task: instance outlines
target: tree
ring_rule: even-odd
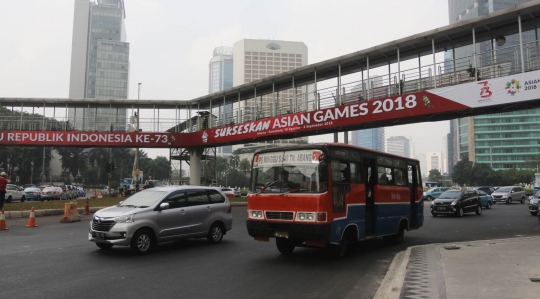
[[[239,169],[245,173],[248,173],[251,169],[251,164],[247,158],[245,158],[241,160],[239,164]]]
[[[460,185],[468,184],[471,185],[471,175],[473,164],[473,163],[469,161],[468,156],[464,156],[454,167],[452,175],[452,180],[456,183]]]
[[[78,148],[64,147],[62,148],[56,148],[56,150],[60,155],[61,166],[62,170],[67,171],[74,179],[78,176],[80,172],[84,172],[87,168],[89,164],[88,154],[85,150],[85,148]]]
[[[159,156],[154,159],[151,159],[148,164],[145,174],[149,175],[147,176],[152,176],[152,179],[157,180],[165,180],[169,178],[170,168],[169,162],[167,158],[162,156]]]
[[[231,155],[229,158],[229,163],[230,167],[236,169],[238,168],[240,163],[240,159],[238,155]]]
[[[429,173],[428,180],[440,183],[442,182],[442,175],[438,169],[433,169],[429,171]]]
[[[485,163],[474,163],[474,164],[471,170],[471,180],[470,180],[472,185],[480,186],[483,185],[493,185],[494,177],[494,172],[490,166],[491,165],[489,165]]]

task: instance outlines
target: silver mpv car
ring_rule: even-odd
[[[182,239],[206,237],[210,243],[219,243],[228,230],[232,230],[232,222],[231,205],[228,199],[218,188],[197,186],[169,186],[167,187],[157,187],[138,192],[117,205],[100,210],[95,213],[91,222],[88,237],[90,241],[95,242],[100,249],[109,249],[115,245],[130,246],[133,251],[140,254],[148,253],[159,242]]]

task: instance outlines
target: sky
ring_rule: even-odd
[[[188,100],[208,94],[208,64],[215,46],[230,46],[242,39],[271,39],[304,42],[308,48],[308,63],[312,64],[430,30],[448,25],[448,0],[381,0],[377,1],[357,0],[284,0],[262,1],[258,0],[200,1],[172,0],[125,0],[127,40],[130,44],[129,98],[136,99],[138,94],[137,85],[142,82],[140,99],[161,99]],[[74,4],[74,0],[0,0],[0,97],[43,98],[68,98],[69,82]],[[443,151],[443,138],[449,131],[448,121],[386,127],[386,136],[404,136],[412,138],[415,146],[416,156],[425,165],[425,151]],[[333,141],[332,135],[309,137],[312,142]],[[168,150],[147,150],[152,158],[158,155],[168,156]],[[438,56],[438,61],[442,61],[442,56]]]

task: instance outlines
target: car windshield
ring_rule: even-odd
[[[456,190],[452,191],[447,191],[443,193],[439,196],[439,199],[458,199],[462,195],[462,191]]]
[[[166,191],[155,191],[152,189],[149,189],[136,193],[128,198],[118,205],[121,207],[125,206],[130,207],[144,207],[151,206],[155,204],[169,193]]]
[[[322,152],[318,150],[303,150],[301,151],[284,151],[259,154],[254,157],[253,169],[252,190],[263,193],[282,193],[286,192],[295,193],[319,193],[326,192],[328,181],[328,168],[326,162],[319,162],[318,158]]]
[[[513,187],[502,187],[496,190],[498,192],[511,192],[512,188]]]

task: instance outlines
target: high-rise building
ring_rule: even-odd
[[[233,87],[233,48],[222,46],[220,47],[216,47],[213,52],[213,56],[210,61],[209,66],[209,94],[228,89]],[[228,104],[224,106],[222,105],[213,109],[212,114],[219,115],[218,119],[220,119],[227,123],[233,120],[233,104]],[[232,146],[224,146],[217,149],[217,154],[232,154]]]
[[[452,150],[448,152],[448,161],[454,165],[464,156],[468,156],[470,161],[477,163],[489,163],[494,170],[499,170],[512,168],[523,169],[529,168],[528,161],[540,154],[540,146],[538,142],[540,126],[540,109],[531,109],[524,111],[490,114],[453,120],[450,133],[448,139],[453,141]],[[478,43],[477,48],[477,67],[482,68],[493,64],[508,65],[507,70],[511,72],[521,72],[521,64],[513,61],[520,56],[520,51],[514,51],[515,47],[519,45],[519,35],[505,36],[506,41],[503,46],[498,46],[495,40]],[[449,0],[449,19],[451,24],[493,12],[527,2],[527,0]],[[456,69],[460,70],[469,67],[469,63],[457,62],[473,55],[473,46],[455,48]],[[534,30],[522,33],[523,44],[531,43],[536,39]],[[449,50],[445,55],[447,62],[445,66],[446,71],[450,71],[452,66],[452,54]],[[453,151],[453,157],[449,156]]]
[[[268,77],[284,72],[290,71],[308,64],[308,47],[302,42],[298,42],[274,40],[242,39],[234,44],[233,54],[234,58],[234,76],[233,85],[236,86]],[[255,120],[260,118],[265,117],[298,111],[306,111],[311,110],[304,96],[307,95],[307,87],[303,86],[284,90],[280,90],[272,94],[261,96],[256,95],[256,89],[254,92],[254,98],[244,102],[242,109],[243,113],[242,117],[243,121]],[[292,145],[303,143],[307,143],[308,137],[302,137],[285,140],[268,141],[263,143],[249,145],[254,148],[267,145],[267,144]],[[235,150],[243,146],[234,146]]]
[[[406,157],[410,157],[410,144],[409,139],[403,136],[392,136],[386,140],[387,150],[387,152],[393,154]]]
[[[126,41],[124,21],[126,15],[123,0],[75,0],[72,46],[69,98],[124,99],[128,98],[129,56],[129,45]],[[126,129],[126,109],[90,108],[69,108],[68,113],[68,119],[75,128],[81,130],[94,130],[105,131],[111,128],[115,131],[122,131]]]
[[[440,170],[438,171],[442,174],[446,172],[445,171],[443,161],[443,157],[442,152],[426,152],[426,165],[427,163],[426,175],[429,175],[429,171],[435,169]]]
[[[352,136],[352,145],[359,146],[376,150],[381,151],[385,151],[386,149],[385,128],[376,128],[361,130],[353,131],[351,132]]]

